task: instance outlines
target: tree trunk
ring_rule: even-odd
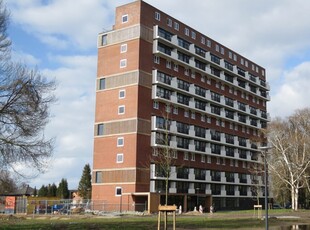
[[[294,199],[295,205],[295,211],[299,210],[298,209],[298,196],[299,194],[298,189],[299,188],[295,187],[295,197],[294,195],[295,201]]]
[[[294,193],[295,190],[292,184],[291,187],[291,206],[292,210],[295,210],[295,191]]]
[[[166,177],[166,179],[165,183],[166,181],[165,186],[165,205],[169,204],[168,203],[168,177]]]

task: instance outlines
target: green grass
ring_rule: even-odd
[[[28,216],[27,218],[24,216],[2,216],[0,220],[0,229],[43,229],[41,230],[58,229],[108,229],[145,230],[157,229],[157,215],[147,216],[134,216],[124,215],[121,217],[111,217],[89,216],[50,216],[36,217]],[[212,216],[209,214],[201,216],[189,216],[187,215],[177,216],[177,220],[176,224],[177,228],[186,229],[195,229],[199,228],[216,229],[264,229],[264,220],[252,218],[253,214],[253,210],[246,211],[218,212]],[[300,223],[301,219],[277,219],[271,218],[269,221],[270,226],[279,226]],[[287,215],[292,214],[292,212],[287,210],[270,210],[270,215],[282,214]],[[171,230],[172,228],[172,216],[168,216],[168,225]],[[309,211],[306,215],[310,215]],[[301,220],[305,223],[304,219]],[[161,223],[163,224],[163,219]]]

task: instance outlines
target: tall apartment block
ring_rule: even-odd
[[[116,8],[115,23],[111,31],[100,33],[98,37],[98,64],[96,96],[95,129],[93,163],[92,200],[109,204],[121,204],[121,210],[145,208],[150,212],[156,211],[159,204],[164,202],[165,186],[165,174],[157,160],[159,149],[170,149],[171,155],[168,204],[182,205],[184,211],[193,210],[196,205],[202,205],[207,211],[211,204],[218,210],[227,210],[252,208],[257,198],[264,199],[264,184],[263,175],[253,172],[253,168],[263,169],[262,158],[253,140],[259,137],[259,129],[265,128],[269,120],[266,105],[269,100],[269,89],[264,68],[200,32],[141,0],[130,3]]]

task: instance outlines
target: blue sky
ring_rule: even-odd
[[[56,137],[56,144],[55,153],[45,173],[34,179],[28,181],[30,185],[39,187],[43,184],[54,183],[58,184],[62,178],[66,178],[71,189],[77,188],[83,168],[86,163],[92,165],[93,133],[97,47],[97,34],[106,29],[111,29],[114,21],[115,7],[132,1],[125,0],[6,0],[6,4],[11,13],[11,20],[8,32],[13,44],[13,57],[33,67],[38,68],[46,77],[55,78],[59,84],[56,93],[58,101],[51,109],[52,118],[46,129],[46,135],[50,137]],[[309,21],[310,1],[298,0],[203,0],[144,0],[149,3],[226,46],[266,68],[267,80],[271,87],[271,101],[268,106],[271,117],[283,117],[292,114],[294,110],[310,106],[310,25]]]

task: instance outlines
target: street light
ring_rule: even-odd
[[[262,147],[258,147],[258,148],[260,151],[265,153],[264,156],[264,171],[265,189],[265,229],[268,230],[268,186],[267,165],[267,154],[268,150],[272,148],[271,146],[260,146]]]

